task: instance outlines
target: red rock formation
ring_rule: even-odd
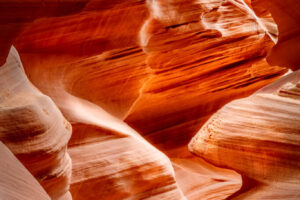
[[[91,126],[90,117],[91,111],[85,111],[85,120],[71,120],[74,114],[69,108],[69,101],[62,101],[70,94],[97,104],[116,116],[122,118],[168,155],[175,166],[176,178],[188,199],[221,199],[232,194],[240,188],[240,176],[233,171],[219,169],[192,155],[187,151],[186,145],[195,132],[213,112],[232,99],[245,96],[277,78],[286,70],[276,67],[270,67],[263,59],[272,44],[265,31],[245,6],[235,1],[199,1],[150,1],[146,4],[142,1],[114,2],[106,4],[91,1],[85,8],[83,12],[65,17],[40,19],[28,26],[15,43],[21,54],[26,71],[31,81],[46,94],[52,97],[75,127],[79,126],[78,134],[82,135],[85,129],[92,133],[110,130],[111,126],[103,128],[103,123]],[[74,174],[71,188],[74,198],[82,198],[81,191],[106,183],[115,183],[109,186],[118,185],[124,178],[116,179],[107,175],[105,180],[99,179],[105,174],[88,175],[83,179],[77,169],[89,172],[80,160],[90,153],[88,147],[101,147],[105,145],[99,142],[88,142],[82,146],[76,145],[69,150],[74,161]],[[126,191],[120,186],[119,190],[113,187],[106,188],[116,194],[117,199],[130,194],[141,195],[145,191],[132,191],[136,182],[132,180],[136,172],[129,170],[128,181],[135,183]],[[146,157],[133,165],[138,167],[143,162],[147,163],[152,159]],[[155,187],[156,183],[155,179],[145,184],[149,188]],[[140,151],[139,142],[131,139],[128,142],[137,143],[135,151]],[[77,149],[81,149],[84,153],[76,158]],[[98,148],[94,155],[102,155],[102,149]],[[187,177],[198,177],[192,184]],[[127,169],[131,165],[119,162]],[[109,145],[113,140],[104,138]],[[99,189],[99,193],[90,195],[100,195],[104,192]],[[126,141],[118,136],[116,141]],[[211,185],[206,189],[202,189],[205,184]],[[125,175],[117,171],[121,178]],[[224,191],[221,195],[214,191]],[[98,157],[96,163],[102,162]],[[107,159],[113,155],[109,153]],[[208,172],[214,176],[207,176]],[[93,163],[88,166],[94,167]],[[108,174],[113,172],[104,171]]]
[[[194,153],[217,165],[236,170],[238,172],[243,175],[243,187],[228,199],[299,199],[300,195],[298,190],[299,184],[299,172],[297,152],[299,145],[297,134],[300,133],[299,120],[300,73],[297,71],[260,90],[259,92],[248,98],[232,102],[221,109],[205,124],[191,142],[188,148]],[[299,24],[297,21],[299,13],[298,8],[300,4],[296,1],[252,1],[252,6],[256,12],[262,14],[271,12],[279,28],[279,41],[272,50],[267,60],[272,64],[277,64],[294,69],[299,69],[299,59],[296,54],[298,47]]]
[[[42,9],[23,9],[24,3],[17,1],[0,3],[1,23],[0,47],[3,51],[2,59],[13,41],[20,52],[28,78],[43,92],[51,97],[72,124],[73,130],[69,151],[73,161],[73,172],[70,190],[74,199],[121,199],[128,198],[139,199],[144,198],[167,199],[224,199],[239,190],[241,186],[241,178],[239,174],[231,170],[214,166],[188,152],[187,144],[195,133],[211,115],[229,101],[246,96],[274,80],[286,71],[282,68],[269,66],[264,59],[267,53],[273,45],[271,38],[275,40],[277,36],[276,28],[270,18],[270,13],[254,2],[234,0],[223,1],[219,0],[182,0],[122,1],[84,0],[52,2],[45,1],[45,6],[40,6],[41,1],[33,0],[28,7],[35,6]],[[125,120],[150,142],[169,156],[175,170],[175,176],[170,160],[119,119]],[[27,100],[27,92],[20,90],[13,98],[12,104]],[[46,189],[53,187],[66,191],[67,183],[63,181],[64,186],[57,186],[58,182],[42,183]],[[67,139],[57,141],[54,136],[50,141],[63,148]],[[38,19],[24,28],[24,22],[29,22],[41,16],[60,16],[56,17]],[[267,190],[274,191],[274,187],[284,187],[267,183]],[[282,29],[279,23],[279,46],[282,41]],[[8,134],[4,136],[14,141],[15,135]],[[252,8],[263,20],[255,16],[248,6]],[[14,149],[20,149],[23,143],[18,142]],[[5,141],[8,146],[15,145],[15,141],[11,142]],[[23,163],[31,160],[20,156]],[[37,122],[49,123],[36,117]],[[24,122],[22,117],[13,123]],[[3,79],[5,83],[16,79]],[[40,170],[33,161],[34,169]],[[46,109],[53,108],[50,102]],[[119,118],[112,117],[107,111]],[[15,24],[6,24],[9,20]],[[5,99],[6,92],[1,95]],[[293,36],[298,32],[293,30]],[[42,156],[43,152],[36,155]]]
[[[126,124],[120,120],[112,116],[96,105],[90,102],[75,97],[61,91],[57,93],[65,95],[55,99],[58,104],[64,112],[68,119],[72,122],[73,132],[68,151],[73,161],[72,180],[70,190],[74,200],[97,199],[125,199],[129,198],[134,199],[185,199],[176,181],[170,160],[162,153],[156,149],[137,133]]]
[[[299,23],[300,15],[299,11],[300,7],[300,2],[296,0],[289,0],[285,1],[275,0],[270,1],[266,0],[252,0],[253,7],[257,10],[268,9],[271,13],[275,21],[278,26],[279,34],[279,38],[278,42],[271,52],[268,58],[269,63],[276,65],[283,66],[294,69],[294,70],[299,69],[300,57],[299,59],[298,53],[300,50],[300,21]]]
[[[186,187],[196,188],[201,192],[201,179],[207,182],[215,182],[205,176],[207,171],[214,171],[215,176],[219,176],[226,184],[235,183],[234,187],[223,189],[220,183],[218,191],[226,190],[228,194],[221,197],[217,195],[209,197],[212,199],[221,199],[233,192],[239,187],[239,178],[232,173],[231,181],[219,172],[208,167],[204,171],[199,170],[195,174],[189,167],[191,159],[201,170],[204,162],[194,159],[186,149],[186,145],[197,130],[207,119],[210,115],[230,100],[248,95],[274,78],[274,74],[284,72],[279,68],[272,68],[262,59],[272,45],[264,30],[245,6],[234,1],[230,2],[215,1],[198,3],[193,2],[180,9],[179,3],[174,2],[170,5],[159,1],[152,5],[153,11],[141,30],[141,43],[148,54],[147,64],[151,71],[150,79],[146,82],[141,90],[140,95],[124,118],[126,122],[143,134],[147,140],[154,144],[166,153],[173,161],[178,159],[183,160],[180,164],[182,169],[188,169],[184,175],[178,169],[177,177],[179,184],[183,179]],[[184,177],[199,175],[197,181],[187,184]],[[199,193],[194,199],[207,197],[213,193],[211,189],[207,194]],[[189,195],[190,190],[186,189],[185,194]],[[169,13],[178,13],[173,15]]]
[[[118,117],[124,116],[127,111],[138,96],[139,90],[146,79],[148,75],[146,65],[146,55],[138,45],[138,37],[139,30],[147,16],[147,9],[143,2],[137,1],[131,1],[130,6],[128,1],[119,4],[113,4],[114,9],[109,9],[111,6],[104,4],[109,8],[99,8],[95,5],[89,4],[84,12],[66,17],[60,18],[49,18],[38,20],[26,29],[22,35],[17,39],[16,44],[18,49],[21,53],[25,68],[29,65],[28,70],[36,70],[35,67],[40,67],[40,62],[43,62],[44,68],[48,68],[53,71],[57,68],[64,69],[63,71],[48,72],[51,76],[57,79],[63,78],[65,88],[69,93],[88,100],[101,106]],[[89,6],[100,11],[89,11]],[[37,86],[45,87],[38,81],[37,81]],[[84,70],[86,76],[81,76]],[[71,70],[73,73],[66,73]]]
[[[183,195],[176,182],[172,165],[168,158],[148,143],[136,132],[123,122],[111,116],[96,105],[84,100],[75,97],[66,92],[58,84],[50,86],[55,89],[54,98],[65,114],[72,122],[74,127],[73,135],[70,145],[69,153],[74,161],[71,188],[73,199],[122,199],[132,197],[139,199],[144,198],[173,199],[184,199]],[[17,52],[13,50],[8,58],[8,63],[0,68],[3,93],[7,90],[0,105],[6,108],[0,115],[1,128],[5,130],[0,137],[40,182],[53,199],[68,199],[72,196],[57,197],[67,190],[69,185],[70,160],[66,152],[66,144],[70,136],[70,127],[67,121],[61,116],[52,102],[31,85],[25,76]],[[28,109],[28,114],[21,115],[22,109]],[[10,91],[8,85],[12,85]],[[26,130],[27,135],[23,135]]]
[[[196,154],[217,165],[236,170],[244,176],[253,180],[252,185],[245,178],[243,183],[245,188],[250,189],[247,191],[241,191],[234,196],[238,199],[299,199],[300,195],[298,188],[300,179],[298,150],[300,146],[298,134],[300,133],[300,115],[299,111],[300,105],[300,70],[281,79],[277,82],[267,87],[247,98],[231,102],[218,111],[201,129],[193,139],[189,145],[189,149]]]
[[[124,118],[126,122],[133,126],[154,143],[162,143],[164,135],[168,138],[171,133],[174,138],[180,138],[180,142],[185,143],[189,141],[190,136],[180,136],[182,131],[192,134],[210,114],[232,99],[249,94],[265,84],[277,74],[283,73],[282,69],[269,67],[263,59],[272,43],[263,30],[242,4],[220,1],[197,3],[189,1],[183,9],[178,2],[168,3],[159,3],[151,5],[153,10],[140,33],[144,48],[148,54],[147,65],[151,74],[150,78],[141,89],[139,97],[134,103]],[[170,145],[178,146],[178,140],[174,140],[165,147],[170,150]],[[180,21],[180,24],[173,25],[174,21]],[[178,13],[173,15],[167,13]],[[160,17],[159,13],[164,13]],[[176,127],[176,131],[171,127]],[[189,16],[190,12],[194,15]],[[195,12],[191,12],[194,8]]]
[[[0,66],[4,64],[7,56],[9,52],[11,46],[14,40],[18,35],[23,30],[27,23],[29,23],[38,18],[48,16],[60,16],[69,14],[80,11],[84,7],[88,0],[71,0],[73,1],[65,0],[60,1],[44,0],[32,0],[28,1],[10,0],[1,0],[0,5],[0,47],[1,51],[0,54]]]
[[[65,119],[50,98],[44,95],[30,83],[26,76],[17,51],[12,47],[6,62],[0,69],[0,90],[1,94],[0,103],[0,140],[11,150],[27,169],[31,172],[44,188],[52,199],[71,199],[70,193],[68,192],[69,188],[71,171],[71,160],[69,156],[66,152],[67,143],[71,135],[71,126]]]
[[[7,200],[50,200],[50,198],[41,186],[35,179],[13,154],[1,141],[0,143],[0,155],[1,159],[0,166],[0,198]]]

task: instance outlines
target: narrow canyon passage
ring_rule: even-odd
[[[299,62],[300,4],[295,0],[282,1],[252,0],[110,0],[43,1],[37,0],[28,1],[0,1],[1,48],[0,89],[0,150],[4,152],[3,159],[11,159],[10,150],[24,166],[14,160],[10,164],[15,163],[15,170],[20,169],[20,180],[24,179],[36,189],[27,192],[25,185],[21,191],[13,191],[7,185],[16,179],[4,178],[0,181],[0,199],[72,199],[76,200],[163,199],[209,200],[234,199],[256,200],[263,199],[298,199],[300,195],[297,190],[300,183],[298,151],[300,146],[298,139],[300,116]],[[5,168],[0,165],[0,176]]]

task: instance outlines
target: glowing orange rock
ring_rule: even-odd
[[[131,194],[137,197],[141,195],[152,196],[143,189],[153,190],[157,182],[155,178],[147,180],[144,188],[138,188],[133,178],[137,171],[127,169],[132,166],[139,170],[142,162],[149,163],[153,159],[145,153],[137,140],[123,138],[122,129],[112,135],[121,152],[126,151],[126,145],[121,145],[121,141],[125,141],[137,147],[130,149],[145,158],[130,164],[126,159],[123,163],[118,160],[121,153],[115,153],[116,160],[111,159],[116,146],[108,148],[106,144],[114,144],[112,139],[108,139],[100,133],[110,131],[114,126],[103,127],[105,123],[95,124],[90,122],[102,117],[92,117],[93,109],[78,112],[81,118],[72,119],[79,104],[72,104],[73,100],[79,98],[89,104],[93,103],[94,110],[101,110],[100,106],[117,117],[123,119],[137,130],[149,141],[169,156],[174,164],[176,179],[185,196],[192,199],[222,199],[238,190],[241,186],[240,175],[230,170],[226,170],[215,167],[189,153],[186,146],[196,131],[212,113],[231,100],[246,96],[272,81],[285,72],[282,68],[269,66],[264,59],[268,50],[274,45],[265,30],[245,5],[236,1],[146,1],[114,1],[107,3],[90,2],[81,13],[64,17],[40,19],[28,26],[15,42],[21,54],[25,69],[31,81],[40,89],[54,100],[74,126],[74,138],[76,131],[81,136],[89,132],[96,135],[81,144],[71,146],[70,153],[74,161],[73,172],[73,179],[71,188],[74,198],[94,197],[103,194],[103,198],[109,198],[103,189],[93,195],[91,188],[98,188],[102,184],[108,185],[106,189],[116,194],[116,198],[126,197]],[[107,147],[107,154],[103,157],[117,169],[118,164],[128,172],[128,189],[122,184],[124,175],[121,171],[115,170],[121,178],[115,178],[111,170],[104,168],[102,172],[92,173],[103,160],[99,159],[105,150],[99,147]],[[182,198],[171,172],[167,170],[172,190],[172,198]],[[198,177],[194,182],[189,181],[189,177]],[[105,140],[105,142],[92,142],[88,140]],[[93,155],[90,149],[94,151],[95,162],[92,161]],[[136,160],[133,154],[128,154],[131,159]],[[211,187],[203,188],[206,182]],[[171,168],[168,164],[162,168]],[[146,182],[141,176],[140,182]],[[154,166],[160,166],[156,161]],[[81,170],[87,174],[80,174]],[[66,101],[70,96],[72,100]]]

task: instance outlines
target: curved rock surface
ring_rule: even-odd
[[[131,125],[149,141],[169,156],[174,166],[176,179],[169,169],[165,171],[171,181],[166,181],[172,189],[171,194],[164,190],[165,186],[161,185],[161,198],[182,198],[179,187],[188,199],[223,199],[241,188],[241,176],[231,170],[218,168],[192,155],[186,146],[192,137],[213,112],[232,99],[247,96],[259,88],[271,82],[286,71],[282,68],[269,66],[264,59],[267,52],[273,45],[265,29],[260,25],[255,17],[244,4],[237,1],[133,1],[89,2],[81,13],[63,17],[40,19],[29,25],[21,35],[15,40],[15,44],[20,52],[25,69],[31,81],[43,92],[51,97],[74,127],[74,133],[81,135],[90,133],[96,135],[79,145],[70,146],[70,153],[73,160],[73,175],[71,189],[74,198],[82,199],[91,188],[97,188],[99,193],[88,193],[91,197],[103,194],[103,198],[109,198],[99,186],[105,184],[109,186],[106,190],[116,193],[115,198],[126,198],[131,193],[137,197],[151,197],[151,192],[157,185],[155,178],[145,181],[143,177],[135,181],[136,169],[141,170],[148,174],[147,170],[140,165],[154,161],[154,168],[159,168],[156,157],[151,158],[142,148],[141,141],[124,135],[123,129],[114,132],[111,138],[104,137],[102,132],[110,132],[114,124],[107,126],[108,120],[99,124],[98,117],[102,122],[103,116],[91,117],[94,111],[84,106],[84,111],[71,111],[78,106],[72,102],[83,101],[80,105],[90,105],[101,113],[105,113],[99,106]],[[104,161],[116,168],[120,165],[124,171],[116,170],[117,178],[112,175],[114,169],[107,169],[103,163],[103,172],[99,172],[96,166]],[[121,162],[119,157],[129,150],[128,155],[135,163]],[[141,190],[133,187],[140,181],[146,184]],[[123,185],[125,173],[128,173],[127,188]],[[125,142],[137,146],[132,149],[126,146]],[[189,181],[191,177],[198,177],[193,182]],[[93,175],[89,167],[97,172]],[[172,167],[164,164],[163,169]],[[89,149],[94,149],[94,157]],[[73,119],[74,115],[83,117]],[[85,159],[87,165],[80,160]],[[140,160],[136,155],[142,155]],[[158,170],[152,174],[162,172]]]
[[[65,119],[51,99],[43,94],[29,82],[26,76],[17,51],[12,47],[6,62],[0,69],[0,140],[7,146],[42,185],[52,199],[71,199],[69,189],[71,170],[71,160],[66,151],[68,141],[71,135],[71,126]]]
[[[234,98],[239,98],[250,94],[259,88],[270,82],[285,71],[281,68],[269,66],[263,59],[267,52],[272,46],[272,41],[266,34],[265,30],[260,26],[244,4],[233,1],[186,1],[183,7],[178,1],[155,1],[148,5],[150,9],[150,15],[140,32],[141,45],[147,53],[147,66],[150,72],[149,78],[140,90],[140,94],[123,119],[151,141],[159,146],[164,146],[168,149],[186,144],[195,132],[213,112]],[[171,134],[173,138],[180,138],[180,140],[173,140],[168,144],[163,144],[166,137],[170,137]]]
[[[63,0],[59,1],[45,0],[32,0],[28,1],[10,0],[1,0],[0,5],[0,50],[0,66],[4,64],[7,56],[10,50],[10,48],[16,37],[20,34],[27,24],[33,21],[38,18],[44,17],[55,16],[61,16],[69,14],[78,12],[84,8],[86,4],[89,0]]]
[[[50,198],[41,186],[36,180],[20,162],[6,146],[0,141],[0,153],[1,157],[0,168],[0,198],[7,200],[50,200]]]
[[[266,9],[270,12],[275,21],[278,26],[279,35],[278,42],[275,46],[270,53],[268,57],[268,61],[273,65],[284,66],[296,70],[300,68],[299,66],[300,60],[298,53],[300,50],[300,21],[299,23],[300,15],[299,11],[300,7],[300,2],[296,0],[289,0],[285,1],[275,0],[270,1],[266,0],[252,0],[252,4],[255,10],[259,10]]]
[[[193,139],[189,145],[189,149],[194,153],[215,164],[215,165],[233,169],[244,176],[242,190],[231,197],[234,199],[299,199],[300,195],[298,188],[300,183],[299,164],[299,154],[300,142],[299,138],[300,128],[300,71],[296,71],[261,90],[248,98],[234,101],[228,104],[218,111],[201,129]]]
[[[270,66],[264,59],[277,37],[277,30],[270,17],[270,12],[266,10],[257,10],[258,6],[249,1],[229,0],[183,0],[121,1],[85,0],[50,2],[44,0],[45,5],[39,6],[40,1],[34,0],[30,4],[42,9],[32,12],[22,11],[23,3],[18,1],[5,2],[7,10],[0,14],[0,29],[9,30],[0,33],[0,38],[8,38],[6,42],[0,43],[3,52],[13,41],[21,55],[25,70],[30,80],[44,93],[53,99],[73,126],[73,133],[68,150],[73,160],[73,172],[70,190],[74,199],[185,199],[220,199],[236,197],[244,191],[240,174],[228,169],[217,167],[191,154],[187,149],[187,145],[191,138],[209,117],[226,103],[234,99],[247,96],[267,84],[273,81],[287,71],[283,68]],[[27,92],[19,90],[6,104],[13,105],[26,102],[39,112],[29,122],[38,131],[53,127],[44,125],[50,123],[55,124],[64,118],[59,114],[54,121],[44,119],[39,115],[56,109],[49,99],[36,101],[29,98]],[[56,152],[61,166],[68,165],[65,150],[66,141],[70,135],[69,129],[61,141],[49,136],[49,140],[57,145]],[[7,134],[4,139],[9,147],[20,150],[24,143],[22,137]],[[62,175],[66,179],[42,184],[45,188],[60,187],[67,191],[68,176]],[[247,181],[271,191],[282,186],[270,184],[260,185],[252,177],[242,174],[243,182]],[[57,16],[39,19],[25,27],[23,22],[29,22],[41,16]],[[18,118],[11,123],[22,124],[25,118]],[[120,120],[124,120],[138,131],[143,137]],[[170,158],[172,165],[167,157],[155,148],[151,144],[163,151]],[[14,25],[6,26],[7,16]],[[41,170],[34,162],[30,162],[37,171]],[[10,10],[16,10],[15,15],[6,14]],[[40,151],[35,154],[41,157],[46,152]],[[22,154],[19,159],[31,161]],[[256,16],[248,6],[254,9],[261,19]],[[39,105],[45,105],[46,112],[40,109]],[[3,92],[0,96],[6,99],[7,94]],[[16,76],[10,82],[17,83]],[[14,138],[22,138],[17,143]],[[112,117],[107,111],[120,119]],[[24,146],[32,148],[31,143]],[[26,16],[23,21],[18,19]],[[64,185],[59,187],[59,181]],[[20,128],[32,127],[28,125]],[[17,39],[13,38],[20,33]]]
[[[55,100],[67,117],[72,123],[73,131],[68,150],[73,162],[72,178],[70,190],[74,200],[97,199],[176,199],[186,199],[183,194],[176,181],[173,168],[169,158],[150,144],[135,131],[126,124],[108,113],[98,106],[88,101],[77,98],[63,91],[59,91],[60,87],[57,87],[58,93],[63,96],[56,96]]]

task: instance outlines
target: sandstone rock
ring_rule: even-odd
[[[7,200],[50,200],[50,198],[41,186],[37,181],[20,162],[4,144],[0,142],[1,161],[0,164],[0,198]]]
[[[164,154],[156,149],[125,123],[109,114],[98,106],[88,101],[73,96],[57,87],[56,90],[59,94],[54,98],[68,119],[72,122],[73,132],[69,145],[68,151],[73,161],[72,178],[70,190],[74,200],[89,199],[174,199],[186,199],[177,184],[171,162]]]
[[[31,80],[41,89],[45,88],[45,82],[35,78],[34,72],[39,73],[40,67],[42,64],[45,76],[50,76],[56,79],[62,79],[66,90],[71,94],[88,100],[99,105],[114,115],[119,117],[123,117],[138,96],[140,88],[148,77],[148,70],[146,66],[147,55],[142,50],[139,46],[138,37],[139,31],[143,24],[148,14],[145,2],[137,1],[118,2],[112,1],[104,3],[90,2],[86,7],[84,11],[78,14],[57,18],[47,18],[38,20],[28,26],[20,36],[16,39],[15,43],[21,54],[25,69],[30,75]],[[46,84],[46,87],[51,87]]]
[[[209,117],[214,112],[228,102],[236,98],[245,97],[261,87],[272,81],[286,70],[276,67],[270,67],[263,58],[272,46],[272,42],[261,25],[245,5],[235,1],[186,1],[183,7],[178,1],[154,1],[150,6],[150,16],[143,26],[140,33],[141,44],[148,55],[147,63],[151,76],[140,91],[140,95],[123,119],[142,134],[145,138],[169,156],[175,167],[175,171],[178,182],[186,196],[193,199],[224,199],[224,196],[229,196],[240,188],[240,177],[233,172],[228,170],[227,174],[215,168],[201,160],[194,159],[187,150],[186,146],[190,139]],[[202,188],[204,182],[210,185],[206,190]],[[193,181],[187,181],[188,177],[198,177]],[[214,176],[206,176],[208,171]],[[192,170],[193,166],[200,170]],[[216,181],[213,177],[220,177]],[[177,165],[176,160],[181,160]]]
[[[0,5],[0,50],[1,48],[0,57],[0,66],[4,64],[7,56],[10,50],[10,48],[14,40],[26,26],[28,22],[29,23],[38,18],[48,16],[60,16],[69,14],[80,11],[84,7],[88,0],[76,0],[72,1],[66,0],[59,1],[45,0],[32,0],[28,1],[10,0],[1,0]]]
[[[44,95],[30,83],[26,76],[17,51],[12,47],[6,62],[0,69],[0,139],[15,155],[40,183],[44,188],[52,199],[71,199],[70,193],[68,192],[71,172],[71,160],[66,151],[68,141],[71,135],[71,126],[65,119],[50,98]]]
[[[139,169],[142,162],[149,163],[152,158],[141,150],[140,140],[124,139],[124,129],[115,132],[110,140],[98,134],[112,129],[116,124],[109,125],[109,120],[99,124],[98,118],[103,120],[102,116],[92,117],[94,110],[101,110],[100,106],[110,113],[127,122],[149,141],[170,157],[175,169],[176,180],[188,199],[222,199],[238,190],[241,186],[241,176],[234,171],[221,169],[191,155],[186,146],[192,137],[213,112],[229,101],[246,96],[274,80],[286,71],[282,68],[270,66],[263,60],[273,43],[266,31],[244,4],[234,1],[132,1],[111,1],[107,3],[92,1],[80,13],[64,17],[40,19],[29,25],[21,35],[16,39],[15,44],[20,51],[26,72],[33,83],[44,93],[51,97],[80,134],[91,132],[97,136],[88,136],[82,144],[71,146],[70,153],[74,161],[74,172],[71,189],[74,198],[83,198],[84,190],[91,191],[92,187],[99,188],[99,184],[110,184],[107,190],[116,193],[116,198],[124,198],[131,193],[137,198],[141,195],[152,197],[143,188],[134,190],[137,182],[132,180],[136,171],[126,169],[132,165]],[[127,182],[134,182],[126,192],[123,186],[124,174],[116,169],[120,177],[115,179],[110,168],[93,176],[87,166],[91,166],[95,170],[98,163],[103,161],[98,157],[103,154],[106,143],[118,145],[126,141],[136,146],[132,151],[139,152],[145,158],[139,160],[129,153],[129,157],[137,161],[133,164],[119,161],[119,151],[126,151],[126,145],[122,145],[118,148],[111,145],[105,159],[116,168],[118,162],[129,174]],[[182,198],[178,188],[173,185],[173,177],[167,169],[172,189],[172,198]],[[91,109],[74,113],[78,104],[72,104],[79,99],[85,102],[79,105],[93,105]],[[155,187],[155,178],[144,184],[151,190]],[[95,151],[95,164],[89,148]],[[85,160],[89,165],[85,166],[81,159],[85,159],[84,154],[89,158]],[[100,193],[90,195],[106,195],[104,191],[98,189]],[[86,177],[77,171],[86,171]],[[165,194],[164,198],[168,198],[168,193],[162,192],[161,195]],[[192,177],[198,177],[192,182],[188,179]],[[112,159],[114,149],[116,159]],[[168,164],[162,168],[171,168]],[[71,101],[64,101],[70,97]]]
[[[244,176],[243,183],[243,189],[231,198],[236,199],[299,199],[300,195],[299,190],[299,158],[298,151],[300,147],[299,137],[300,129],[300,103],[299,99],[300,91],[300,71],[296,71],[247,98],[231,102],[218,111],[201,129],[193,139],[189,145],[189,150],[216,165],[232,169],[238,172]]]
[[[259,9],[264,8],[268,9],[271,13],[275,21],[278,26],[279,34],[279,38],[278,42],[272,50],[268,58],[268,62],[273,65],[284,66],[295,70],[299,69],[299,65],[300,59],[298,55],[300,48],[300,21],[299,23],[300,13],[299,11],[300,7],[300,2],[296,0],[290,0],[284,1],[276,0],[272,1],[264,0],[252,0],[253,7]]]
[[[96,199],[151,199],[185,199],[175,179],[173,169],[171,163],[167,157],[141,138],[125,135],[123,137],[117,136],[121,133],[111,130],[102,128],[98,126],[77,123],[73,125],[74,129],[73,136],[79,139],[73,139],[79,143],[72,144],[72,139],[70,145],[69,152],[73,161],[72,182],[70,190],[75,200]]]
[[[243,4],[233,3],[229,1],[189,1],[183,6],[177,1],[155,1],[149,5],[151,13],[140,32],[141,43],[148,55],[147,60],[147,66],[150,72],[150,78],[146,81],[141,89],[140,94],[123,119],[151,141],[156,144],[165,141],[162,137],[168,137],[172,134],[172,138],[180,138],[181,142],[186,144],[194,133],[210,115],[223,105],[233,99],[246,96],[273,80],[285,71],[281,68],[269,66],[263,59],[272,45],[272,42],[257,22],[253,15],[249,13]],[[180,141],[174,139],[173,146],[178,146],[183,144],[175,144]],[[166,149],[170,149],[170,144],[165,144]],[[177,20],[181,23],[174,24]],[[182,132],[187,132],[182,137]],[[176,127],[177,130],[171,129]]]

